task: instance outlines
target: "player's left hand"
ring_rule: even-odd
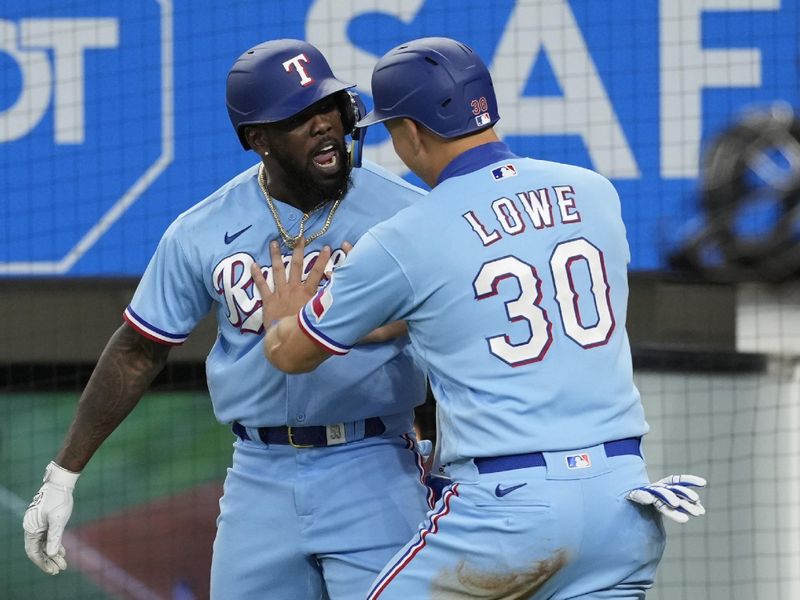
[[[688,474],[672,475],[628,492],[625,498],[640,505],[652,505],[654,509],[666,517],[678,523],[686,523],[690,517],[703,515],[706,511],[700,500],[699,494],[691,488],[704,488],[707,482],[703,477]]]
[[[274,291],[270,288],[261,271],[261,266],[256,263],[251,264],[251,275],[260,294],[262,302],[262,320],[265,325],[285,317],[294,315],[317,293],[320,283],[325,275],[325,270],[331,255],[331,247],[325,246],[320,252],[305,280],[302,279],[304,258],[305,240],[301,239],[296,245],[292,254],[288,276],[286,271],[278,242],[273,240],[270,244],[270,250]]]

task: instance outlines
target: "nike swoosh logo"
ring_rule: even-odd
[[[502,497],[528,484],[526,483],[523,483],[516,485],[505,488],[503,488],[498,484],[495,489],[495,495],[498,497]]]
[[[241,235],[245,232],[252,227],[252,224],[237,232],[230,236],[226,231],[224,241],[226,245],[231,243]]]

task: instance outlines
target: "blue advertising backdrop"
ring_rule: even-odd
[[[257,159],[241,149],[228,121],[224,99],[225,75],[238,54],[267,38],[290,37],[308,39],[326,54],[339,77],[357,83],[369,106],[369,75],[376,59],[392,46],[417,36],[444,35],[467,41],[484,57],[496,80],[501,112],[500,133],[516,153],[592,167],[612,179],[620,191],[636,270],[666,269],[665,257],[698,212],[697,175],[703,144],[747,107],[779,100],[798,105],[798,0],[497,0],[490,2],[435,0],[285,0],[224,2],[208,0],[74,0],[62,2],[2,0],[0,8],[0,276],[135,276],[141,273],[170,220]],[[414,181],[394,156],[382,126],[370,129],[364,153]]]

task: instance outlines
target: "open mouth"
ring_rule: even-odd
[[[312,157],[315,166],[326,174],[336,173],[339,168],[339,151],[333,143],[329,143],[318,150]]]

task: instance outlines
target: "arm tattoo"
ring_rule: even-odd
[[[81,471],[102,443],[126,417],[137,404],[157,374],[163,369],[171,347],[147,339],[124,323],[112,336],[105,348],[80,398],[74,418],[61,448],[55,460],[60,466],[75,472]]]

